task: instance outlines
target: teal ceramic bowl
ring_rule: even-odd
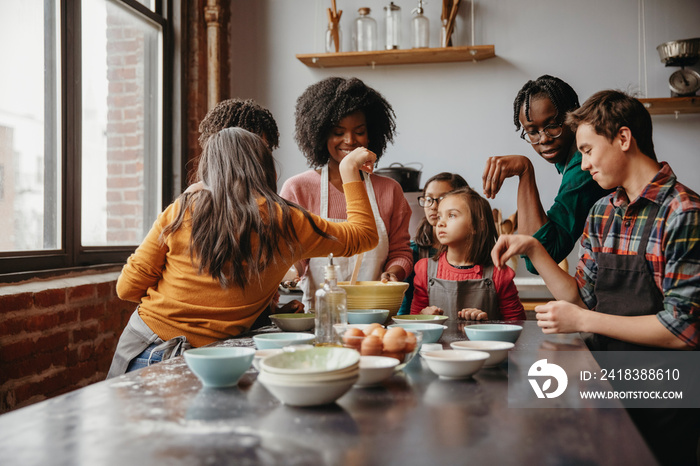
[[[384,324],[389,315],[389,310],[383,309],[347,309],[347,316],[348,324],[369,324],[373,323]]]
[[[522,331],[523,326],[511,324],[473,324],[464,327],[464,332],[469,340],[477,340],[500,341],[515,343]]]
[[[395,327],[399,326],[407,330],[421,332],[423,336],[422,340],[423,344],[430,343],[435,343],[439,340],[447,326],[439,324],[418,322],[403,322],[387,326],[390,327]]]
[[[255,352],[254,348],[236,347],[206,347],[188,350],[184,352],[184,358],[189,368],[200,380],[205,387],[224,387],[235,386],[241,377],[251,366]]]
[[[283,332],[279,333],[271,333],[256,335],[252,337],[258,349],[263,349],[282,348],[290,345],[311,344],[315,337],[313,334],[307,333]]]

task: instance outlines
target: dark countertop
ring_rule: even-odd
[[[442,380],[430,371],[418,355],[404,369],[378,387],[352,389],[334,404],[316,408],[294,408],[283,405],[256,381],[257,372],[252,367],[234,388],[205,390],[180,357],[0,416],[0,465],[144,464],[153,465],[291,464],[392,465],[468,464],[558,465],[657,464],[624,409],[583,406],[575,408],[528,409],[508,407],[508,364],[478,372],[471,380]],[[574,351],[580,367],[595,368],[596,364],[578,334],[545,336],[533,321],[526,321],[524,331],[511,354],[511,361],[548,350]],[[465,339],[461,324],[451,323],[440,341],[447,347],[450,341]],[[226,346],[253,346],[251,338],[238,338],[219,343]]]

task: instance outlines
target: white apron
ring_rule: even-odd
[[[389,248],[389,239],[385,225],[380,215],[371,179],[363,173],[365,185],[375,220],[379,238],[378,245],[373,249],[364,253],[357,280],[364,281],[379,280],[388,256]],[[307,311],[315,308],[315,290],[324,283],[325,268],[328,263],[328,257],[310,258],[305,276],[300,280],[299,287],[304,291],[303,302]],[[321,170],[320,195],[321,193],[319,216],[332,222],[346,222],[346,219],[328,219],[329,178],[327,164]],[[334,257],[333,261],[339,268],[338,281],[349,281],[358,256],[346,257]]]

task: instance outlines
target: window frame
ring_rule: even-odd
[[[78,269],[111,267],[123,264],[138,245],[85,247],[81,243],[81,145],[82,141],[81,18],[81,1],[61,0],[58,9],[60,20],[60,41],[61,85],[60,90],[61,110],[60,115],[62,136],[56,135],[61,165],[62,194],[60,226],[61,248],[48,250],[0,252],[0,283],[14,282],[38,276],[54,275]],[[157,24],[162,28],[163,53],[162,66],[162,151],[161,210],[172,201],[174,172],[172,135],[174,74],[173,70],[174,56],[172,19],[174,6],[172,1],[156,0],[155,12],[136,0],[105,0],[122,6],[147,20]]]

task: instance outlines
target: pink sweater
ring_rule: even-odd
[[[500,312],[504,320],[522,320],[526,319],[524,308],[519,298],[518,292],[513,280],[515,273],[511,268],[507,266],[503,269],[494,268],[493,275],[493,281],[498,297]],[[418,261],[415,266],[414,291],[413,300],[411,306],[411,314],[418,314],[422,310],[430,305],[428,294],[428,261],[433,259],[426,258]],[[437,278],[440,279],[456,281],[483,278],[483,266],[477,265],[468,269],[461,269],[454,267],[447,262],[444,252],[440,257],[438,263]]]
[[[410,234],[408,229],[411,215],[411,210],[399,184],[393,179],[377,175],[370,175],[378,206],[380,215],[386,227],[389,240],[389,252],[384,267],[384,271],[396,264],[404,269],[406,278],[411,273],[413,265],[413,258],[410,246]],[[287,179],[280,192],[281,196],[304,207],[311,212],[320,215],[320,187],[321,175],[313,169]],[[329,218],[345,219],[346,200],[343,193],[329,183],[329,203],[328,212]],[[300,276],[304,276],[308,261],[304,261],[304,270],[298,270]]]

